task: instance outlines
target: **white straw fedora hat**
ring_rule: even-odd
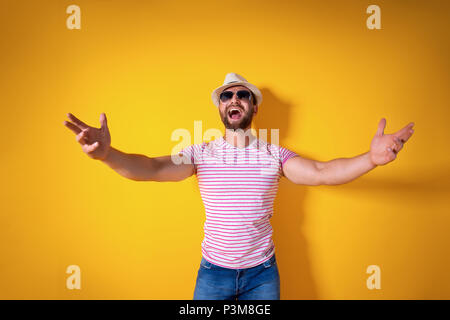
[[[223,85],[215,89],[212,93],[212,98],[214,105],[219,106],[219,97],[222,92],[226,89],[233,86],[240,85],[247,87],[254,95],[256,98],[256,105],[260,105],[262,101],[262,95],[259,89],[254,85],[249,83],[245,78],[238,74],[234,73],[228,73],[225,78]]]

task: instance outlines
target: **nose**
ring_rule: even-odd
[[[231,103],[235,103],[239,100],[237,96],[236,91],[233,95],[233,96],[230,101]]]

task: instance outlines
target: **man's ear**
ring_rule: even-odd
[[[254,113],[257,114],[258,110],[258,105],[255,105],[254,108]]]

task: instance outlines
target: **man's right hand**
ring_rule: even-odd
[[[83,152],[85,152],[90,158],[100,160],[104,160],[107,156],[110,150],[111,138],[109,130],[107,125],[107,121],[105,113],[101,113],[100,118],[101,128],[96,128],[89,126],[80,120],[70,113],[68,113],[67,116],[73,122],[64,121],[64,125],[76,134],[76,139],[82,147]]]

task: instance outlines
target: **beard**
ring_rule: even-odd
[[[222,114],[221,115],[221,119],[226,129],[233,129],[231,130],[243,129],[243,130],[250,126],[251,123],[254,115],[254,110],[253,106],[245,113],[244,113],[242,117],[237,121],[230,122],[230,120],[228,116],[228,112],[229,108]],[[241,109],[243,108],[239,106]]]

